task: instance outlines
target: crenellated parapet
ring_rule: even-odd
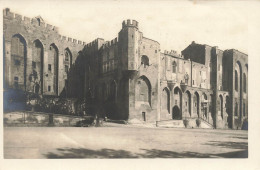
[[[118,39],[116,38],[110,41],[107,41],[103,44],[102,49],[107,48],[113,47],[113,46],[117,45],[118,41]]]
[[[40,29],[48,32],[53,33],[58,35],[59,40],[67,41],[72,43],[74,44],[85,45],[86,43],[80,40],[70,38],[70,37],[63,36],[58,34],[58,33],[58,27],[45,23],[40,16],[34,18],[30,18],[22,15],[11,12],[9,8],[5,8],[3,11],[3,18],[10,21],[16,21],[20,25],[24,25],[28,27],[29,26],[33,27],[37,27],[37,29]]]
[[[123,21],[122,26],[122,28],[129,27],[136,27],[138,30],[138,22],[136,20],[132,20],[128,19],[129,20]]]
[[[173,50],[169,51],[165,50],[164,53],[164,54],[171,55],[171,56],[183,58],[183,56],[182,55],[177,53],[177,51]]]

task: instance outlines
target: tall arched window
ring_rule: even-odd
[[[175,61],[173,61],[172,66],[172,72],[175,73],[177,72],[177,65]]]
[[[26,90],[26,81],[27,63],[27,47],[25,39],[19,34],[17,34],[13,36],[11,40],[11,66],[12,70],[10,74],[11,74],[12,80],[12,87],[21,89]]]
[[[245,73],[243,75],[244,82],[243,87],[244,85],[244,91],[246,94],[247,89],[246,91],[247,87],[247,79]]]
[[[141,58],[141,65],[144,65],[144,67],[149,66],[149,58],[145,55],[144,54]]]
[[[235,90],[238,91],[238,74],[236,69],[235,72]]]

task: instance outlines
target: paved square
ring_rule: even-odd
[[[155,128],[139,127],[127,125],[121,125],[113,126],[107,127],[90,127],[86,128],[68,127],[4,127],[4,158],[87,158],[191,158],[244,158],[248,157],[248,131],[226,130],[187,129],[163,128]]]

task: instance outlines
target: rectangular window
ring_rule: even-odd
[[[157,53],[157,50],[155,50],[155,53]]]
[[[32,61],[32,68],[35,69],[36,67],[36,62]]]
[[[51,89],[51,86],[48,86],[48,90],[50,93]]]
[[[14,81],[18,81],[20,79],[18,77],[14,77]]]
[[[52,64],[48,64],[48,70],[51,71],[52,70],[51,65]]]
[[[195,82],[193,79],[193,84],[194,86]]]

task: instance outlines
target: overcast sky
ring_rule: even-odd
[[[207,44],[211,46],[217,46],[222,50],[234,48],[240,51],[247,53],[248,49],[248,8],[245,8],[245,3],[220,1],[209,2],[201,1],[195,3],[192,1],[187,1],[183,2],[179,1],[164,1],[160,2],[152,1],[134,1],[130,2],[122,1],[99,1],[95,2],[91,1],[48,1],[3,1],[3,7],[9,7],[11,11],[31,18],[39,15],[44,19],[46,23],[59,27],[60,34],[66,36],[87,42],[87,43],[99,37],[107,40],[111,40],[117,37],[122,25],[122,21],[128,19],[136,19],[139,23],[139,28],[145,37],[153,39],[157,41],[161,44],[161,50],[175,50],[179,52],[189,45],[193,41],[202,44]]]

